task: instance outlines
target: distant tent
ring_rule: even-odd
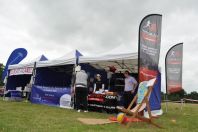
[[[25,59],[20,63],[19,64],[11,65],[7,68],[10,70],[15,69],[19,69],[28,67],[32,67],[33,68],[34,67],[34,63],[37,62],[41,62],[48,61],[47,57],[43,56],[45,55],[41,55],[36,58],[30,61],[28,61]]]
[[[8,68],[9,71],[7,80],[6,89],[9,90],[15,90],[17,86],[18,87],[22,87],[24,88],[30,81],[33,70],[34,64],[36,62],[44,61],[49,60],[43,55],[42,55],[38,57],[28,62],[29,61],[24,61],[18,64],[14,65],[10,65]]]

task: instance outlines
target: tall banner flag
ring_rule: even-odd
[[[170,48],[166,55],[165,63],[166,73],[166,91],[168,94],[180,91],[182,88],[182,69],[183,53],[183,43],[179,43]]]
[[[80,55],[81,56],[83,56],[77,49],[75,53],[76,61],[76,65],[78,65]]]
[[[146,81],[147,81],[157,76],[158,72],[158,67],[160,51],[161,39],[161,31],[162,19],[162,15],[156,14],[150,14],[142,19],[142,20],[139,27],[139,40],[138,63],[139,82]]]
[[[17,64],[23,60],[27,55],[27,50],[23,48],[18,48],[14,50],[11,54],[8,59],[4,70],[2,76],[2,80],[4,80],[7,75],[8,70],[8,66],[10,65]]]

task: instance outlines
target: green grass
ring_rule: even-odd
[[[124,132],[127,131],[133,131],[137,132],[141,131],[150,132],[161,131],[180,132],[178,131],[184,132],[188,131],[192,132],[197,130],[198,122],[198,105],[186,104],[181,112],[180,108],[180,104],[176,104],[170,103],[168,105],[168,113],[166,113],[158,119],[154,121],[164,127],[164,129],[160,129],[148,124],[144,123],[133,123],[131,127],[127,128],[126,126],[115,123],[114,124],[100,125],[84,125],[77,121],[77,117],[94,118],[107,118],[112,115],[105,114],[92,112],[86,113],[78,113],[74,110],[63,109],[59,108],[42,105],[38,105],[29,103],[21,102],[10,102],[2,101],[2,98],[0,98],[0,132],[8,131],[19,132],[35,131],[36,132],[47,132],[54,131],[52,132],[61,131],[67,132],[78,131],[86,131],[90,132],[95,131],[111,131],[115,132],[120,131]],[[176,120],[176,123],[172,122],[172,120]],[[165,108],[163,103],[163,109]]]

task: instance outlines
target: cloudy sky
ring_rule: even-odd
[[[61,56],[74,49],[78,49],[85,54],[98,54],[114,48],[122,44],[124,45],[133,52],[137,52],[138,38],[138,29],[141,19],[145,16],[151,13],[163,14],[162,23],[162,36],[161,49],[160,64],[162,68],[162,74],[163,78],[162,83],[162,90],[165,91],[164,72],[164,63],[165,55],[168,49],[175,44],[180,42],[184,42],[184,50],[183,87],[187,92],[198,91],[198,81],[196,81],[198,74],[198,32],[198,4],[197,0],[149,0],[139,1],[141,0],[55,0],[20,0],[14,1],[0,0],[0,62],[5,64],[7,59],[12,51],[16,48],[22,47],[28,49],[28,59],[36,58],[36,57],[42,54],[46,55],[50,60]]]

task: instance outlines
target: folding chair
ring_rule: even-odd
[[[130,118],[137,118],[143,121],[151,124],[159,128],[163,128],[157,124],[153,122],[153,118],[151,113],[149,101],[150,96],[153,89],[153,87],[156,81],[156,78],[152,79],[148,81],[144,81],[140,83],[138,88],[138,92],[126,110],[124,107],[119,107],[118,105],[117,109],[127,114],[128,115],[133,117]],[[149,115],[149,118],[146,118],[139,114],[139,113],[145,109],[146,107]],[[130,111],[131,106],[136,102],[134,101],[137,101],[137,105],[132,109]],[[130,123],[130,121],[128,124],[129,127]]]

